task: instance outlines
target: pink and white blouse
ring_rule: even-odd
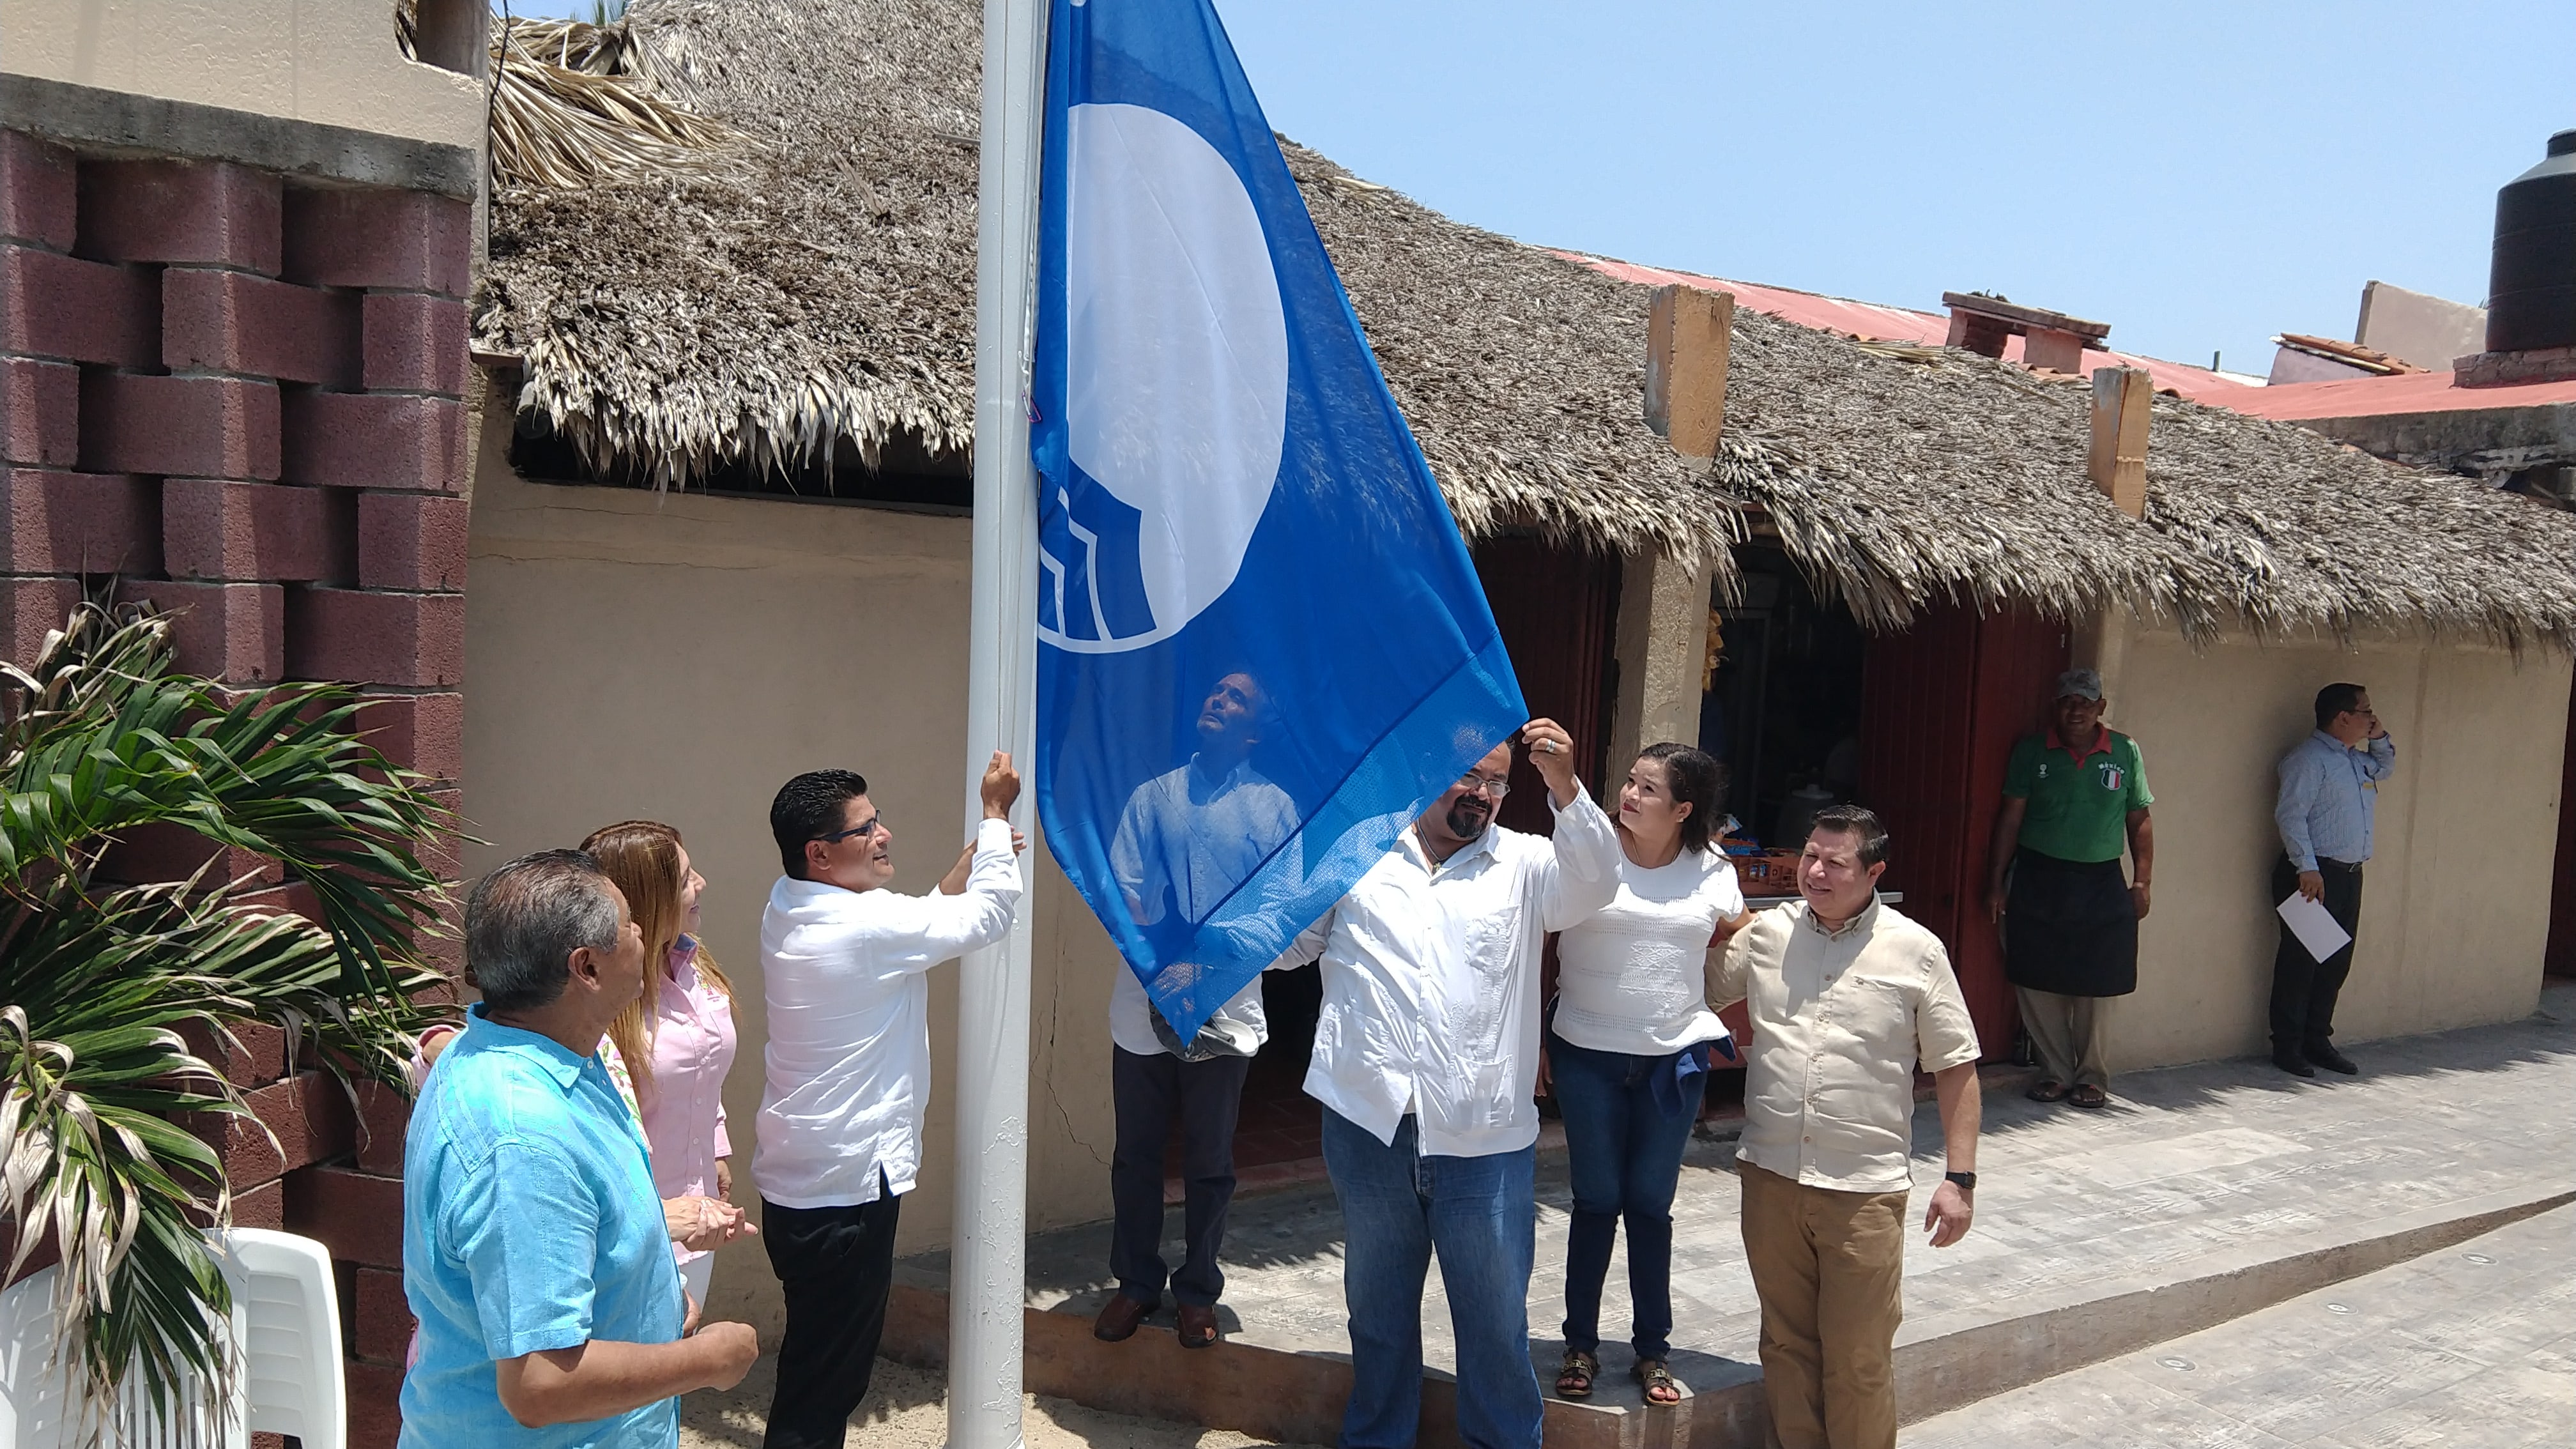
[[[716,1197],[715,1160],[732,1155],[720,1091],[737,1051],[737,1036],[729,999],[694,966],[698,943],[684,935],[672,949],[652,1031],[652,1084],[641,1113],[657,1194],[665,1199],[684,1196]],[[675,1246],[675,1257],[684,1262],[703,1255]]]

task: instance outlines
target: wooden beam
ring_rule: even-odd
[[[1686,458],[1714,459],[1724,422],[1734,300],[1731,293],[1668,284],[1655,290],[1650,312],[1645,407],[1646,422]]]
[[[2092,373],[2091,439],[2087,471],[2093,483],[2119,507],[2133,518],[2142,518],[2146,500],[2146,463],[2153,391],[2150,375],[2142,369],[2104,367]]]
[[[2054,311],[2017,305],[2000,299],[1945,291],[1942,298],[1944,306],[1954,311],[1966,311],[2012,323],[2016,330],[2035,328],[2072,332],[2090,342],[2105,338],[2111,329],[2110,324],[2082,319]]]

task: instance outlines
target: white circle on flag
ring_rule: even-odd
[[[1165,113],[1129,104],[1084,104],[1069,110],[1066,179],[1067,426],[1070,461],[1142,517],[1131,562],[1150,615],[1150,627],[1108,617],[1097,601],[1104,571],[1128,568],[1125,549],[1095,552],[1078,575],[1094,580],[1091,592],[1067,588],[1057,619],[1093,620],[1085,638],[1042,629],[1048,643],[1078,652],[1122,652],[1166,639],[1218,598],[1234,580],[1277,477],[1285,434],[1288,348],[1280,289],[1258,212],[1233,167],[1195,131]],[[1077,527],[1079,546],[1095,542]]]

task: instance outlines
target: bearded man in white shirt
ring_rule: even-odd
[[[893,893],[892,833],[854,771],[809,771],[782,786],[769,812],[784,871],[763,914],[761,952],[770,1033],[754,1170],[763,1200],[763,1241],[784,1290],[786,1320],[763,1449],[840,1449],[849,1417],[865,1395],[884,1322],[901,1196],[915,1185],[931,1064],[927,1028],[927,970],[1008,934],[1022,887],[1008,815],[1022,785],[1006,754],[996,753],[980,784],[983,818],[973,842],[932,896]]]
[[[1438,1253],[1458,1351],[1458,1434],[1475,1449],[1540,1449],[1542,1402],[1528,1352],[1526,1302],[1534,1255],[1534,1148],[1539,1126],[1533,1095],[1539,1051],[1541,949],[1544,933],[1575,925],[1609,904],[1618,889],[1621,850],[1611,821],[1578,787],[1568,732],[1540,718],[1519,733],[1549,791],[1556,822],[1552,841],[1498,827],[1493,817],[1508,788],[1511,747],[1498,745],[1424,811],[1380,862],[1290,949],[1294,962],[1322,955],[1323,999],[1305,1090],[1324,1104],[1323,1151],[1345,1222],[1345,1286],[1355,1378],[1339,1449],[1408,1449],[1415,1441],[1421,1394],[1420,1306],[1430,1257]]]

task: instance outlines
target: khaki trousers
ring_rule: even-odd
[[[1897,1417],[1892,1374],[1892,1340],[1901,1319],[1900,1283],[1907,1194],[1846,1192],[1810,1187],[1739,1161],[1742,1184],[1742,1234],[1762,1313],[1760,1348],[1773,1449],[1895,1449]]]
[[[2103,1048],[2109,998],[2073,996],[2015,987],[2022,1021],[2040,1060],[2042,1077],[2071,1087],[2084,1084],[2107,1089],[2109,1074]]]

